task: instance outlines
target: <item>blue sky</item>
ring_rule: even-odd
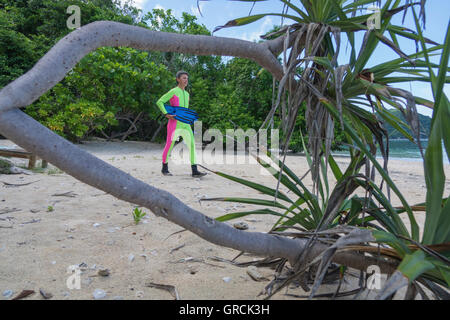
[[[203,24],[211,31],[216,27],[224,24],[232,19],[247,16],[251,9],[253,14],[274,12],[281,13],[283,6],[280,0],[270,0],[256,3],[252,9],[252,2],[245,2],[222,0],[200,1],[199,4],[202,15],[199,13],[196,0],[134,0],[134,4],[145,13],[155,8],[171,9],[176,17],[180,17],[182,12],[186,12],[198,17],[198,23]],[[450,16],[450,0],[428,0],[426,6],[426,28],[424,32],[425,36],[439,43],[443,43]],[[222,29],[216,32],[214,36],[237,38],[252,41],[259,40],[259,36],[269,31],[275,25],[281,24],[281,17],[269,16],[254,23],[240,27]],[[414,84],[404,83],[397,86],[413,92],[413,94],[432,100],[431,90],[429,84]],[[368,66],[399,57],[392,50],[386,47],[380,46],[376,54],[369,62]],[[415,45],[413,41],[406,41],[401,44],[402,49],[408,54],[415,53]],[[411,12],[409,12],[404,24],[408,28],[415,30],[415,25],[412,18]],[[393,24],[402,25],[402,12],[394,18]],[[431,110],[423,107],[418,107],[419,112],[431,116]],[[450,97],[450,86],[446,84],[446,94]],[[341,49],[345,53],[346,44],[342,43]],[[286,25],[290,21],[285,21]],[[437,63],[439,57],[435,59]]]

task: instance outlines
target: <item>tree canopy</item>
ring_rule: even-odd
[[[117,48],[101,48],[85,57],[60,83],[27,108],[26,112],[57,133],[74,142],[79,142],[92,136],[140,140],[163,141],[165,134],[164,121],[155,103],[158,97],[175,85],[174,74],[181,69],[188,71],[190,76],[191,107],[198,112],[203,123],[202,129],[216,128],[224,132],[226,128],[258,129],[271,109],[273,97],[273,79],[271,74],[252,61],[241,58],[223,59],[218,56],[203,56],[166,52],[149,52],[123,47]],[[155,9],[142,16],[140,10],[127,4],[122,6],[118,1],[62,1],[39,0],[14,2],[2,0],[0,4],[0,49],[0,88],[4,86],[27,71],[59,40],[70,32],[65,23],[69,16],[66,12],[68,5],[78,5],[81,10],[81,26],[101,19],[145,27],[151,30],[187,34],[212,35],[204,25],[199,24],[196,17],[183,11],[181,18],[176,18],[171,10]],[[299,131],[291,138],[290,149],[294,151],[303,150]],[[304,108],[297,119],[297,127],[306,137]],[[278,116],[275,120],[277,126],[280,121]]]

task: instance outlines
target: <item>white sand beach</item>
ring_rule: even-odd
[[[138,225],[134,224],[132,213],[135,205],[125,202],[81,182],[50,165],[43,173],[34,172],[30,174],[0,175],[0,299],[10,299],[24,290],[33,290],[37,292],[25,299],[43,299],[38,289],[51,293],[54,299],[93,299],[94,290],[101,289],[106,293],[105,299],[174,299],[168,291],[145,286],[149,282],[175,286],[181,299],[263,299],[259,295],[268,281],[256,282],[247,274],[246,269],[210,259],[216,257],[231,259],[238,255],[238,251],[212,244],[188,231],[178,233],[182,228],[163,218],[157,217],[145,208],[140,208],[148,214]],[[199,198],[224,196],[263,197],[258,192],[211,173],[201,179],[190,177],[190,164],[170,162],[169,167],[174,176],[162,176],[161,171],[162,145],[144,142],[118,142],[90,141],[78,146],[112,165],[153,186],[170,192],[190,206],[213,218],[232,212],[251,210],[257,206],[220,202],[199,202]],[[390,176],[411,205],[425,201],[426,190],[423,172],[423,163],[419,161],[389,160]],[[208,168],[248,179],[275,188],[277,182],[272,176],[263,174],[258,164],[204,164]],[[228,223],[243,221],[249,225],[249,230],[267,232],[277,219],[266,215],[245,217]],[[301,177],[309,169],[305,157],[288,155],[286,164]],[[71,275],[68,271],[69,266],[80,264],[84,267],[80,276],[80,289],[68,288],[67,281]],[[271,280],[274,271],[269,268],[259,268],[259,272]],[[295,299],[285,295],[286,290],[282,290],[273,299]],[[287,292],[300,295],[305,294],[302,290],[291,286]],[[332,292],[337,286],[325,285],[318,292]],[[0,146],[11,147],[15,144],[8,140],[0,140]],[[105,277],[97,275],[100,269],[109,269],[110,275]],[[27,165],[27,160],[10,158],[17,165]],[[259,257],[244,255],[238,261],[251,261]],[[416,217],[419,223],[423,225],[425,213],[418,213]],[[348,162],[347,158],[336,158],[341,166]],[[445,195],[450,195],[450,184],[447,178]],[[450,165],[445,165],[445,175],[450,178]],[[392,195],[392,205],[400,205],[400,201]],[[340,291],[350,290],[350,285],[344,284]],[[8,297],[1,295],[7,290],[14,292]],[[30,184],[22,186],[11,186],[7,184]],[[311,185],[310,177],[306,177],[306,184]],[[335,185],[330,173],[330,186]]]

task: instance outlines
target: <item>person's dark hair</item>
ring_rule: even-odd
[[[188,75],[189,74],[185,71],[181,70],[177,72],[176,75],[176,79],[178,79],[184,74]]]

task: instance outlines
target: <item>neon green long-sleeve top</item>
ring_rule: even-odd
[[[178,106],[188,108],[189,106],[189,93],[185,90],[184,90],[177,86],[177,87],[174,88],[170,90],[159,99],[156,103],[159,108],[163,114],[167,114],[167,111],[164,106],[165,103],[169,102],[171,106]]]

